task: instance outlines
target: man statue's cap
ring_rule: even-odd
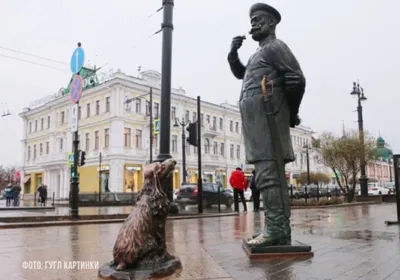
[[[267,4],[263,3],[256,3],[252,5],[250,9],[250,17],[254,12],[259,11],[264,11],[270,14],[276,18],[278,24],[281,20],[281,16],[279,12],[273,7]]]

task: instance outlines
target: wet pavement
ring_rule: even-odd
[[[167,245],[171,253],[181,258],[183,269],[180,275],[176,275],[168,279],[215,279],[259,280],[263,279],[282,280],[318,280],[322,279],[347,280],[359,279],[364,280],[391,280],[400,279],[400,251],[399,236],[400,228],[396,226],[388,227],[384,225],[384,220],[395,220],[395,204],[370,205],[336,208],[292,210],[293,239],[312,245],[315,255],[312,259],[295,262],[289,261],[277,261],[269,263],[251,263],[246,256],[241,247],[242,238],[260,230],[262,226],[262,214],[247,213],[236,216],[203,219],[175,220],[167,222]],[[23,269],[24,262],[39,262],[44,266],[44,261],[94,261],[100,265],[111,260],[114,242],[120,228],[121,224],[103,224],[74,226],[22,229],[0,230],[0,259],[2,266],[2,275],[9,279],[97,279],[97,269],[79,269],[72,270],[65,267],[58,269]]]

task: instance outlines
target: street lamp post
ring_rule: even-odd
[[[390,179],[389,177],[391,183],[393,180],[392,176],[392,172],[393,160],[391,158],[388,160],[389,166],[389,173]]]
[[[361,175],[359,179],[360,183],[361,195],[364,196],[368,196],[368,179],[366,175],[366,167],[364,145],[364,138],[363,117],[363,113],[362,102],[367,100],[368,99],[364,96],[364,92],[362,87],[360,87],[359,83],[353,82],[353,90],[351,93],[351,95],[357,96],[358,102],[357,110],[358,116],[358,120],[359,136],[361,145],[360,166]]]
[[[307,144],[302,147],[305,149],[306,153],[306,160],[307,178],[307,184],[305,188],[306,195],[307,197],[307,186],[309,186],[311,185],[310,170],[309,153],[310,146]],[[319,191],[317,188],[317,197],[319,201]]]
[[[183,117],[181,121],[177,118],[175,118],[175,124],[172,126],[177,127],[181,126],[182,128],[182,170],[182,184],[185,184],[186,182],[187,175],[186,172],[186,142],[185,127],[191,122],[187,120],[186,121]]]

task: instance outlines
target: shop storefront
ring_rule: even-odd
[[[187,179],[188,183],[192,184],[196,184],[198,179],[198,170],[196,169],[188,168],[187,171]]]
[[[124,192],[138,192],[142,187],[143,180],[143,176],[142,165],[140,164],[126,164],[124,167]]]
[[[28,194],[32,194],[35,193],[39,186],[43,184],[43,179],[44,173],[42,172],[37,172],[35,173],[25,174],[24,181],[24,193]]]
[[[225,170],[221,169],[217,169],[215,175],[216,179],[215,177],[215,182],[217,183],[221,183],[224,188],[228,187],[227,186],[226,174]]]
[[[79,179],[79,189],[80,193],[99,192],[99,179],[101,186],[101,192],[106,192],[109,188],[108,182],[109,176],[109,166],[105,165],[101,166],[101,171],[99,166],[94,165],[92,166],[86,166],[78,167]]]
[[[204,171],[203,173],[202,180],[203,178],[203,182],[210,183],[212,183],[213,182],[214,172],[208,171]]]
[[[181,185],[181,181],[179,169],[175,169],[173,175],[173,188],[175,189],[179,189]]]

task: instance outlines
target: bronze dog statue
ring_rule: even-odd
[[[171,175],[175,168],[176,162],[173,158],[160,163],[158,162],[147,165],[144,169],[144,181],[142,189],[138,192],[137,202],[132,211],[121,227],[113,249],[113,260],[112,265],[116,270],[137,269],[141,269],[154,267],[175,258],[167,252],[165,240],[165,225],[169,207],[169,201],[166,195],[162,189],[160,181]]]

